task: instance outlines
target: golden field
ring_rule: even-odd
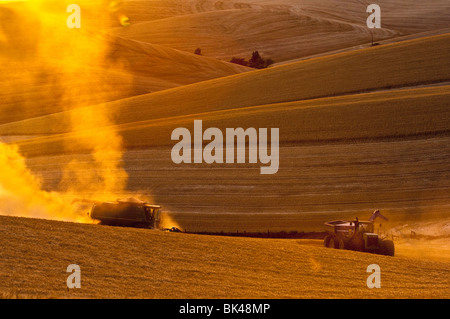
[[[363,1],[314,0],[250,1],[116,1],[107,6],[101,1],[82,1],[83,27],[75,32],[65,27],[67,1],[0,2],[0,166],[0,216],[0,252],[0,297],[13,298],[449,298],[450,249],[448,245],[450,218],[450,25],[448,0],[435,0],[417,5],[405,0],[381,1],[383,28],[370,31],[365,24],[367,15]],[[225,237],[95,225],[86,217],[86,208],[75,212],[71,204],[73,198],[108,200],[131,196],[146,199],[163,206],[163,224],[191,232],[235,232],[324,231],[323,222],[338,219],[367,219],[376,208],[389,218],[379,230],[395,237],[396,257],[391,257],[323,248],[320,240]],[[202,120],[205,128],[280,128],[280,167],[275,175],[260,175],[261,164],[175,164],[171,158],[171,131],[182,126],[193,132],[194,120]],[[259,70],[227,62],[233,57],[249,58],[254,50],[276,62],[270,68]],[[82,289],[66,289],[66,267],[74,262],[82,269]],[[374,263],[381,266],[382,289],[367,289],[367,266]],[[370,46],[372,36],[380,45]],[[200,47],[203,55],[193,54]]]
[[[3,243],[1,263],[2,293],[5,298],[172,298],[178,299],[199,298],[449,298],[449,269],[449,263],[404,257],[390,257],[323,248],[320,242],[305,240],[262,239],[219,237],[104,226],[79,224],[12,217],[1,217],[1,239]],[[81,288],[68,290],[66,286],[67,266],[74,263],[81,267]],[[381,267],[381,289],[367,289],[367,266],[374,263]]]

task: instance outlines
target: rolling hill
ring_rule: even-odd
[[[410,88],[417,86],[446,84],[449,80],[449,34],[444,34],[371,48],[342,53],[283,65],[276,67],[208,81],[191,85],[94,106],[97,109],[103,109],[113,114],[115,124],[121,124],[179,116],[254,106],[340,96],[395,89]],[[32,135],[64,133],[69,129],[66,119],[70,117],[70,111],[0,126],[0,135]],[[433,47],[431,53],[428,47]]]
[[[182,299],[205,298],[365,298],[449,298],[449,263],[406,257],[390,257],[323,248],[316,241],[236,238],[167,233],[159,231],[80,224],[12,217],[0,217],[0,240],[4,243],[0,263],[0,297],[7,298],[168,298]],[[66,269],[69,264],[79,264],[81,271],[81,288],[68,290],[66,284],[67,274]],[[381,267],[381,289],[367,289],[367,266],[375,263]]]
[[[95,26],[86,25],[76,33],[62,24],[57,24],[60,15],[65,15],[65,10],[61,10],[54,21],[46,16],[54,18],[55,13],[43,11],[42,17],[34,17],[35,13],[23,3],[0,3],[0,72],[2,111],[0,118],[0,123],[6,123],[67,110],[78,107],[100,103],[138,95],[248,71],[249,68],[153,44],[144,43],[99,32]]]
[[[68,29],[66,7],[71,1],[35,0],[0,3],[0,242],[0,298],[440,298],[449,299],[450,249],[449,244],[450,139],[450,1],[378,0],[382,10],[382,29],[370,30],[366,28],[367,0],[262,0],[78,1],[82,6],[82,29]],[[175,128],[193,129],[194,120],[202,120],[203,128],[279,128],[279,161],[275,175],[261,175],[262,163],[173,163],[172,148],[178,141],[170,139]],[[367,218],[377,208],[390,220],[376,223],[376,231],[395,240],[395,257],[324,248],[321,240],[290,240],[199,235],[194,232],[241,234],[247,232],[323,232],[325,220]],[[176,226],[186,233],[96,225],[86,214],[89,199],[109,200],[137,197],[163,206],[162,227]],[[233,57],[249,58],[253,50],[278,62],[267,69],[257,70],[226,62]],[[81,267],[82,289],[69,290],[66,285],[67,265],[77,264]],[[369,289],[366,284],[368,264],[381,266],[381,289]],[[193,54],[198,47],[204,55]]]
[[[274,2],[264,0],[240,1],[188,1],[179,0],[170,2],[162,1],[125,1],[121,8],[121,12],[130,18],[131,24],[130,28],[113,28],[113,32],[118,32],[121,36],[146,42],[164,45],[192,53],[199,46],[206,55],[226,60],[236,57],[249,57],[254,49],[278,62],[306,56],[371,43],[373,33],[375,41],[416,33],[450,27],[450,21],[448,17],[449,4],[444,0],[435,0],[422,4],[401,0],[390,1],[384,0],[376,2],[382,9],[382,29],[369,31],[366,26],[367,15],[366,10],[370,2],[358,0],[348,0],[344,2],[337,0],[316,1],[312,0],[300,1],[286,0]]]
[[[66,112],[0,126],[1,135],[24,136],[28,139],[19,143],[21,152],[27,156],[28,166],[42,177],[46,189],[57,189],[65,166],[75,157],[88,162],[90,157],[78,143],[111,128],[121,136],[125,148],[122,163],[128,173],[128,189],[132,194],[150,195],[173,215],[183,229],[202,231],[316,230],[321,228],[326,219],[362,216],[378,208],[390,215],[394,225],[427,217],[438,219],[446,214],[448,185],[446,181],[449,127],[448,100],[448,35],[440,35],[293,63],[260,71],[255,71],[100,105],[115,116],[116,125],[67,133]],[[265,177],[259,174],[260,164],[194,165],[176,165],[171,161],[170,151],[175,142],[170,140],[171,131],[177,127],[192,128],[194,119],[202,119],[205,127],[258,127],[280,127],[280,169],[276,175]],[[211,223],[210,214],[217,218]]]

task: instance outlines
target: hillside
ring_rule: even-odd
[[[210,79],[228,76],[252,70],[250,68],[221,61],[216,59],[185,52],[154,44],[144,43],[137,41],[116,37],[111,38],[110,57],[114,63],[120,64],[124,64],[125,70],[133,74],[139,84],[139,77],[152,79],[140,85],[145,86],[139,93],[148,93],[170,88],[208,80]],[[164,85],[156,86],[160,83],[167,83]]]
[[[322,248],[320,242],[304,240],[273,240],[217,237],[186,234],[166,233],[159,231],[69,223],[12,217],[0,217],[0,239],[3,243],[0,264],[0,296],[26,298],[187,298],[405,298],[449,298],[449,263],[406,257],[391,257]],[[66,286],[67,273],[66,269],[69,264],[79,264],[81,271],[81,288],[68,290]],[[368,289],[366,285],[368,265],[377,263],[381,269],[381,289]]]
[[[60,188],[65,168],[74,158],[85,164],[93,161],[88,151],[83,148],[93,135],[107,134],[111,129],[122,138],[124,148],[119,164],[127,171],[127,190],[137,196],[150,196],[170,213],[183,229],[204,231],[318,230],[329,219],[364,217],[378,207],[392,219],[391,227],[412,221],[445,216],[449,188],[447,158],[449,153],[449,87],[446,81],[449,72],[448,35],[441,35],[304,61],[200,83],[110,103],[102,107],[114,115],[116,125],[65,134],[71,117],[64,113],[0,126],[0,133],[20,140],[20,151],[27,156],[28,167],[42,177],[44,188],[51,190]],[[175,142],[170,140],[171,131],[178,126],[191,129],[195,119],[202,119],[204,127],[258,127],[280,127],[280,167],[276,175],[262,177],[259,173],[260,164],[194,165],[177,165],[172,162],[170,152]],[[90,171],[82,169],[77,174],[81,181],[90,180]],[[81,188],[76,196],[89,197],[91,190]],[[97,172],[109,173],[115,170],[97,168]],[[32,138],[34,134],[47,134],[65,133]],[[432,46],[432,58],[423,58]]]
[[[96,110],[104,110],[113,114],[114,124],[120,124],[194,114],[246,107],[346,95],[443,83],[450,81],[449,43],[450,33],[371,48],[322,57],[283,65],[264,70],[255,71],[155,93],[94,106]],[[63,133],[68,131],[67,120],[70,116],[70,111],[58,114],[0,126],[0,135],[26,135]],[[71,113],[82,112],[78,110]]]
[[[0,82],[4,85],[1,95],[3,100],[2,104],[4,112],[0,116],[0,123],[6,123],[47,114],[51,114],[77,107],[105,102],[158,91],[179,86],[249,71],[249,68],[160,46],[116,38],[97,39],[102,43],[107,43],[104,60],[99,64],[94,66],[83,62],[69,70],[58,60],[46,62],[42,64],[35,61],[28,61],[28,67],[24,70],[22,61],[9,61],[1,67],[3,74],[0,78]],[[17,109],[18,105],[23,112],[11,112],[12,109]],[[0,60],[7,58],[0,52]],[[13,78],[7,76],[10,72],[14,74]],[[81,74],[87,75],[86,78],[78,76]]]
[[[305,0],[300,1],[286,0],[274,2],[264,0],[224,1],[207,0],[203,1],[188,1],[178,0],[169,2],[163,1],[125,1],[121,8],[121,13],[129,17],[132,25],[128,28],[113,28],[111,32],[118,32],[121,36],[146,42],[164,45],[192,53],[199,46],[206,55],[229,61],[233,57],[249,57],[253,51],[257,50],[279,62],[320,53],[361,45],[366,45],[371,42],[373,33],[375,41],[416,33],[450,27],[450,21],[448,17],[449,3],[444,0],[435,0],[424,3],[416,3],[405,0],[383,0],[376,2],[382,9],[382,29],[369,31],[366,26],[367,13],[366,9],[370,2],[358,0],[327,0],[323,1]]]
[[[269,298],[450,298],[450,202],[450,0],[381,0],[382,29],[367,29],[367,0],[170,0],[76,1],[81,7],[81,28],[71,28],[66,9],[72,0],[37,0],[29,1],[0,1],[0,281],[0,298]],[[265,236],[295,232],[309,238],[323,237],[326,220],[367,220],[376,208],[389,220],[376,219],[374,231],[395,241],[395,258],[324,247],[321,239],[248,238],[250,231]],[[87,214],[95,203],[128,198],[139,199],[162,206],[160,230],[101,226]],[[276,62],[267,69],[258,70],[227,62],[233,57],[249,59],[254,50]],[[226,134],[230,128],[256,131],[249,146],[237,147]],[[82,288],[69,290],[66,285],[68,264],[81,266]],[[381,267],[381,289],[367,288],[367,266],[375,263]],[[184,162],[176,164],[181,154],[176,133],[185,127],[183,149]],[[179,233],[161,231],[172,226],[183,230]],[[269,165],[272,174],[262,174]]]
[[[248,71],[249,68],[169,48],[154,44],[144,43],[98,32],[98,26],[88,24],[76,32],[59,23],[62,16],[66,15],[64,6],[57,14],[46,7],[38,10],[27,3],[0,3],[0,74],[2,109],[0,116],[0,123],[6,123],[67,110],[77,107],[101,103],[189,84]],[[23,28],[14,27],[19,25]]]

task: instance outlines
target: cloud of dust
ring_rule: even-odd
[[[429,219],[410,222],[406,224],[402,224],[391,229],[391,233],[394,235],[396,248],[396,255],[399,256],[409,257],[448,262],[450,261],[450,218],[447,217],[436,220],[437,219]]]
[[[178,228],[183,231],[186,231],[171,217],[171,213],[169,211],[165,211],[161,216],[159,227],[162,228],[170,228],[174,227]]]
[[[0,214],[87,222],[89,217],[80,213],[67,200],[67,194],[77,197],[80,192],[85,199],[108,200],[115,199],[116,194],[125,192],[128,175],[122,164],[122,137],[115,131],[113,118],[101,105],[106,101],[114,100],[125,90],[130,89],[131,77],[117,61],[112,64],[109,55],[114,48],[114,41],[102,33],[107,27],[120,25],[121,21],[115,21],[120,1],[98,1],[76,0],[81,9],[81,29],[67,27],[67,18],[72,14],[65,9],[74,1],[52,0],[28,0],[30,1],[12,2],[11,6],[1,7],[4,3],[0,2],[0,16],[6,18],[0,24],[0,58],[2,73],[9,74],[7,78],[0,79],[5,91],[15,97],[0,107],[4,113],[10,101],[8,111],[31,113],[42,103],[49,101],[44,107],[54,111],[62,111],[71,110],[67,132],[90,132],[89,136],[69,141],[91,156],[91,161],[81,161],[75,157],[64,168],[59,187],[59,193],[42,190],[41,181],[26,167],[25,160],[19,153],[18,146],[0,143]],[[121,74],[117,81],[111,81],[111,74]],[[31,95],[28,91],[35,91]]]
[[[85,215],[80,214],[74,211],[71,206],[64,202],[63,198],[57,193],[41,190],[41,181],[27,169],[24,158],[18,154],[17,146],[0,143],[0,181],[0,212],[5,215],[28,217],[45,218],[69,221],[84,222],[89,222],[89,218]]]

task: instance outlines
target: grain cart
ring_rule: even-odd
[[[374,232],[374,220],[378,217],[388,221],[377,209],[373,213],[369,221],[359,221],[358,218],[352,221],[339,220],[327,222],[324,224],[332,228],[324,239],[324,246],[330,248],[343,249],[367,252],[391,256],[394,256],[395,249],[393,241],[382,237],[375,233]]]
[[[145,228],[156,228],[159,226],[161,205],[152,205],[146,202],[131,198],[127,199],[119,199],[114,202],[94,202],[89,215],[92,219],[97,220],[103,225],[122,226]]]

